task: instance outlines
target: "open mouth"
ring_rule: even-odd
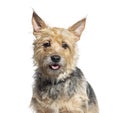
[[[48,66],[53,70],[57,70],[61,67],[60,66],[59,64],[53,64]]]

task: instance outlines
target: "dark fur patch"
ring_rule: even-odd
[[[38,90],[41,97],[41,99],[43,95],[45,95],[50,98],[52,99],[56,99],[64,95],[68,98],[72,97],[76,92],[77,89],[76,88],[79,81],[80,83],[80,80],[84,79],[83,73],[82,73],[80,69],[76,68],[76,70],[71,73],[69,77],[68,77],[63,80],[59,80],[58,83],[56,79],[44,78],[40,72],[37,69],[35,78],[36,84],[35,83],[36,87]],[[65,88],[65,85],[68,84],[67,88]]]
[[[88,104],[94,103],[95,105],[96,103],[96,96],[93,90],[93,89],[89,83],[87,81],[87,94],[89,99]]]

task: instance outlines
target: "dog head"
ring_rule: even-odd
[[[44,75],[52,77],[57,77],[61,74],[69,73],[73,70],[75,69],[76,65],[77,55],[76,42],[79,40],[83,30],[84,30],[85,26],[86,19],[85,18],[79,21],[67,29],[61,28],[51,27],[47,26],[45,22],[34,12],[33,11],[32,21],[33,29],[33,33],[36,38],[34,42],[34,56],[33,56],[35,63],[42,72]]]

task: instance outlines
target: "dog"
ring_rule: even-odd
[[[85,27],[86,19],[86,18],[83,19],[74,24],[70,27],[67,29],[54,27],[50,27],[39,17],[35,11],[33,11],[32,19],[33,33],[36,38],[33,44],[34,46],[34,54],[33,56],[34,62],[37,68],[35,71],[34,80],[33,91],[33,95],[31,101],[31,106],[33,110],[37,113],[99,113],[97,100],[94,92],[91,86],[86,80],[82,72],[76,65],[78,57],[78,51],[76,42],[79,40],[82,33]]]

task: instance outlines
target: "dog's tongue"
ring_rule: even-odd
[[[52,65],[51,68],[55,70],[59,69],[59,65]]]

